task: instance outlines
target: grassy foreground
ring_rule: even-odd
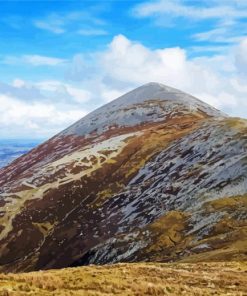
[[[229,263],[199,263],[195,264],[179,263],[166,264],[158,263],[146,263],[122,264],[99,266],[91,266],[76,268],[72,268],[16,274],[0,274],[0,296],[17,295],[49,296],[62,295],[149,295],[247,295],[247,263],[233,262]]]

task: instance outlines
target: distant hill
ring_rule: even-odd
[[[10,140],[4,139],[0,139],[0,167],[1,167],[5,166],[11,162],[15,159],[26,153],[39,144],[40,144],[41,141],[35,140],[30,140],[16,139]]]

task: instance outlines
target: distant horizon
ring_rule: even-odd
[[[21,141],[30,142],[28,141],[34,142],[38,142],[45,141],[48,139],[34,138],[28,138],[30,139],[22,138],[1,138],[0,136],[0,142],[3,141],[9,141],[9,142],[13,141],[13,142],[17,141]]]

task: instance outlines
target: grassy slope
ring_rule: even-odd
[[[176,264],[148,263],[120,264],[104,266],[92,266],[35,272],[19,274],[0,274],[0,295],[5,296],[14,295],[12,296],[29,295],[42,296],[54,295],[141,295],[243,295],[247,295],[247,263],[234,262],[226,263],[218,263]]]

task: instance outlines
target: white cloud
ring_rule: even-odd
[[[68,126],[88,112],[105,103],[110,101],[132,89],[150,81],[156,81],[185,91],[234,116],[247,117],[247,89],[246,85],[247,51],[247,39],[243,41],[237,46],[230,49],[223,54],[218,53],[211,57],[205,56],[198,58],[192,58],[188,57],[186,50],[178,47],[170,48],[151,49],[137,42],[132,41],[122,35],[117,35],[103,52],[90,53],[89,66],[84,55],[76,55],[70,62],[71,71],[67,70],[68,81],[49,80],[36,82],[28,82],[18,78],[13,81],[12,85],[0,83],[0,122],[1,126],[0,137],[8,135],[22,135],[26,138],[51,136]]]
[[[193,4],[192,2],[184,0],[157,0],[155,1],[148,1],[138,4],[133,9],[131,14],[138,18],[146,18],[148,17],[153,19],[155,24],[161,26],[168,26],[177,25],[177,21],[182,18],[186,20],[188,23],[197,22],[210,21],[207,26],[209,30],[197,33],[191,36],[197,41],[206,41],[222,43],[234,43],[238,42],[247,34],[246,25],[244,21],[247,17],[247,9],[246,1],[238,0],[225,0],[219,1],[215,0],[207,1],[203,0],[199,3]]]
[[[43,17],[44,18],[37,19],[33,21],[33,25],[37,28],[43,30],[56,34],[62,34],[69,31],[78,33],[82,35],[88,36],[97,35],[105,35],[107,32],[100,27],[105,25],[105,21],[100,18],[93,15],[90,10],[87,11],[69,11],[71,12],[61,14],[57,13],[52,13]],[[86,25],[87,30],[79,28],[83,25]]]
[[[14,138],[22,136],[28,138],[43,138],[51,136],[55,134],[82,117],[88,113],[86,106],[81,106],[82,102],[87,102],[90,98],[90,93],[81,89],[75,87],[71,85],[60,82],[53,81],[41,82],[35,84],[26,82],[20,79],[15,79],[12,85],[0,84],[0,123],[1,127],[0,132],[0,137],[5,138]],[[63,91],[60,90],[64,87]]]
[[[223,2],[217,2],[213,1],[210,6],[210,2],[206,1],[201,1],[200,5],[192,5],[185,2],[187,1],[177,0],[159,0],[155,1],[149,1],[139,4],[135,7],[133,11],[135,15],[139,17],[158,16],[166,14],[175,17],[180,17],[189,18],[193,20],[218,19],[222,19],[226,20],[233,19],[237,19],[247,17],[247,11],[239,9],[233,1]]]
[[[70,107],[70,111],[64,106],[53,105],[52,102],[48,104],[44,103],[35,102],[31,104],[27,102],[20,101],[10,96],[0,95],[1,112],[0,121],[1,128],[0,137],[16,137],[22,135],[22,137],[33,138],[43,138],[48,136],[52,133],[57,133],[60,129],[85,115],[86,111],[75,109]]]
[[[43,91],[47,91],[53,94],[53,97],[59,98],[57,99],[62,101],[64,97],[66,99],[68,99],[69,98],[71,102],[75,102],[79,103],[88,102],[91,98],[91,93],[88,91],[71,85],[71,84],[53,80],[47,80],[49,81],[44,81],[36,83],[35,84],[39,89]]]
[[[12,84],[14,86],[12,87],[19,88],[25,87],[26,84],[25,81],[17,78],[16,80],[15,78]]]
[[[247,74],[247,39],[246,37],[240,44],[236,51],[236,60],[235,58],[236,65],[240,72],[246,74]]]
[[[82,29],[78,30],[78,34],[84,36],[103,36],[108,34],[108,32],[106,30],[94,28],[88,28],[86,29]]]
[[[102,54],[101,59],[101,66],[104,70],[105,80],[126,82],[137,85],[151,81],[160,81],[173,86],[180,85],[182,88],[191,83],[194,79],[189,72],[196,73],[200,71],[199,67],[195,64],[190,63],[187,59],[185,50],[178,47],[174,48],[168,48],[155,50],[151,50],[137,42],[132,42],[120,34],[119,36],[115,37],[109,47],[108,51]]]
[[[66,61],[63,59],[57,58],[44,56],[36,55],[24,55],[23,57],[23,61],[26,63],[33,64],[31,65],[38,66],[46,65],[51,66],[56,66],[56,65],[64,63]]]
[[[11,65],[20,64],[28,64],[34,66],[55,66],[66,63],[66,61],[67,60],[58,58],[45,56],[37,55],[23,55],[19,56],[6,56],[1,62],[5,64],[13,64]]]
[[[218,53],[212,57],[203,56],[199,58],[189,58],[185,50],[178,47],[152,50],[137,42],[133,42],[122,35],[118,35],[113,40],[106,51],[99,53],[95,56],[98,67],[97,74],[91,78],[91,81],[97,81],[97,87],[88,86],[92,92],[97,93],[108,102],[107,96],[112,97],[116,94],[119,95],[130,89],[151,81],[155,81],[163,83],[188,92],[224,111],[232,115],[246,117],[247,112],[246,107],[246,101],[247,91],[245,87],[245,80],[241,78],[240,71],[241,68],[246,69],[246,43],[242,42],[239,46],[230,50],[223,55]],[[86,85],[89,83],[80,76],[81,81]]]
[[[42,21],[44,20],[38,20],[34,21],[34,25],[38,28],[40,29],[49,31],[55,34],[61,34],[65,32],[65,29],[63,27],[63,22],[62,22],[58,20],[52,19],[54,20],[46,21],[48,20]]]
[[[241,37],[230,37],[232,38],[227,37],[227,28],[217,28],[215,29],[199,33],[193,35],[193,38],[197,40],[198,41],[208,41],[213,40],[216,42],[225,42],[230,43],[238,41],[240,41]]]
[[[200,42],[209,41],[217,43],[224,43],[235,44],[241,42],[245,37],[247,32],[246,27],[241,24],[242,23],[234,22],[222,22],[218,24],[217,24],[216,28],[206,31],[198,33],[192,35],[192,38]]]

